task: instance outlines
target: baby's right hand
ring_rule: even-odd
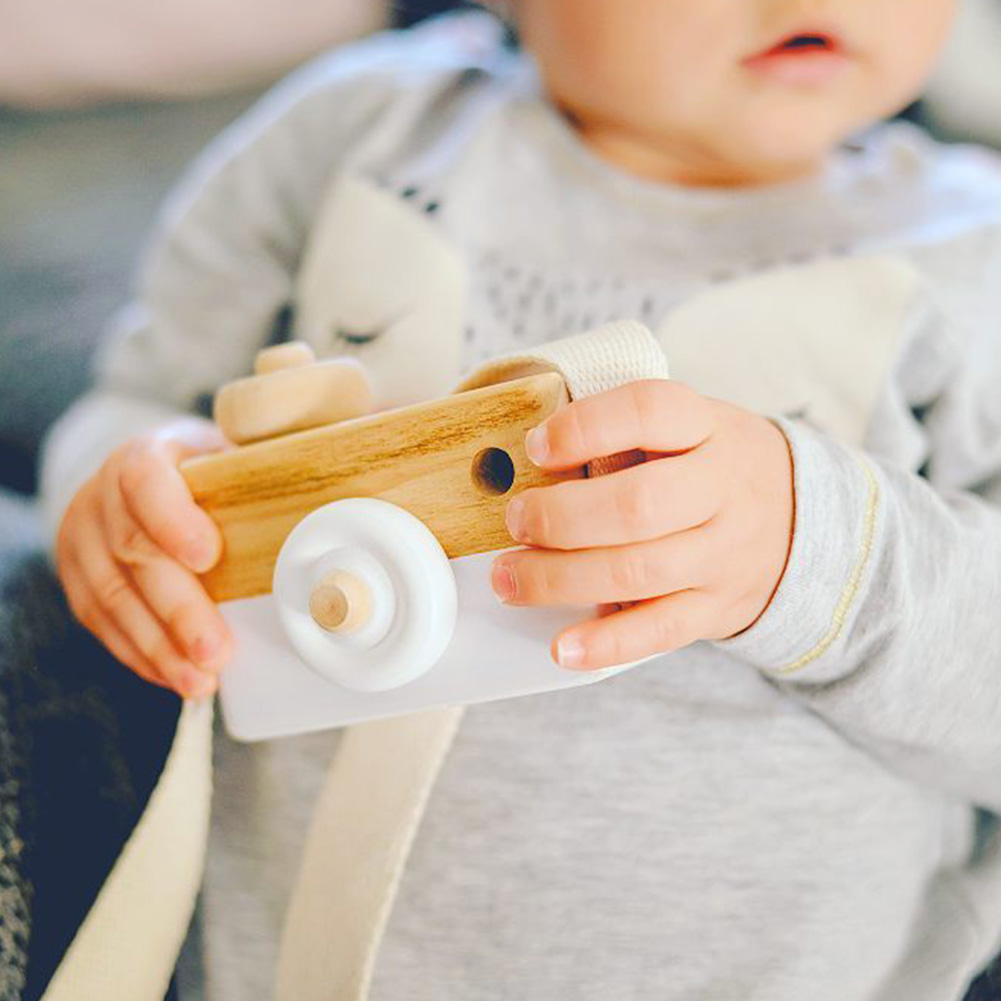
[[[191,418],[173,423],[154,433],[135,438],[112,453],[100,469],[76,494],[60,524],[55,551],[57,569],[73,613],[123,664],[148,681],[167,687],[186,697],[206,697],[216,690],[218,673],[231,654],[232,639],[224,619],[196,575],[211,569],[221,554],[221,536],[215,523],[195,503],[177,465],[183,458],[224,447],[226,441],[211,423]]]

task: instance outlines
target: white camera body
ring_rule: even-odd
[[[396,505],[374,498],[350,498],[329,503],[306,516],[287,537],[276,562],[272,594],[222,603],[222,611],[238,640],[235,656],[222,675],[221,702],[225,726],[236,739],[250,741],[334,727],[433,708],[475,703],[593,683],[625,669],[621,667],[591,672],[562,669],[552,660],[549,650],[554,635],[582,617],[582,609],[511,607],[498,602],[490,587],[490,566],[496,552],[448,559],[434,534],[416,517]],[[347,574],[368,593],[365,623],[350,632],[329,631],[311,613],[311,596],[331,574]]]

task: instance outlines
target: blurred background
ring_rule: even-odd
[[[39,534],[32,503],[36,483],[38,447],[49,424],[87,387],[93,348],[110,315],[126,300],[138,257],[160,201],[187,161],[277,78],[324,48],[391,24],[402,27],[460,4],[446,0],[307,0],[173,0],[167,5],[131,0],[0,0],[0,544],[30,544]],[[1001,0],[961,0],[962,14],[951,47],[923,103],[913,112],[942,137],[1001,143]]]
[[[143,245],[161,200],[189,159],[276,79],[324,49],[390,25],[404,28],[424,18],[466,4],[445,0],[177,0],[156,4],[135,0],[0,0],[0,551],[38,546],[43,534],[34,506],[39,446],[48,427],[88,385],[94,348],[111,315],[127,300]],[[1001,0],[961,0],[961,17],[941,68],[920,104],[908,112],[942,138],[1001,145]],[[973,988],[967,1001],[1001,998],[1001,972],[996,968]],[[178,972],[196,980],[197,969]]]

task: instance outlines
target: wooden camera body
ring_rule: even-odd
[[[221,701],[226,727],[236,739],[257,740],[444,706],[467,704],[590,683],[623,669],[584,673],[559,669],[548,653],[553,635],[581,617],[581,609],[519,608],[501,605],[490,587],[490,566],[496,551],[514,546],[503,519],[507,501],[519,491],[585,473],[543,473],[524,455],[524,434],[569,401],[562,375],[546,372],[372,415],[364,370],[350,359],[316,362],[307,346],[295,343],[261,352],[254,376],[223,387],[216,398],[216,419],[236,448],[186,461],[181,469],[196,501],[221,527],[223,558],[203,579],[237,637],[235,656],[222,674]]]

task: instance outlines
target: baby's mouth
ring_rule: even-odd
[[[842,49],[838,40],[829,34],[805,32],[791,35],[784,39],[761,55],[766,57],[770,56],[803,54],[819,52],[830,53],[837,53]]]
[[[818,85],[829,81],[847,66],[849,54],[841,40],[829,31],[805,30],[788,34],[771,47],[747,58],[742,62],[745,67],[776,82],[790,84]]]

